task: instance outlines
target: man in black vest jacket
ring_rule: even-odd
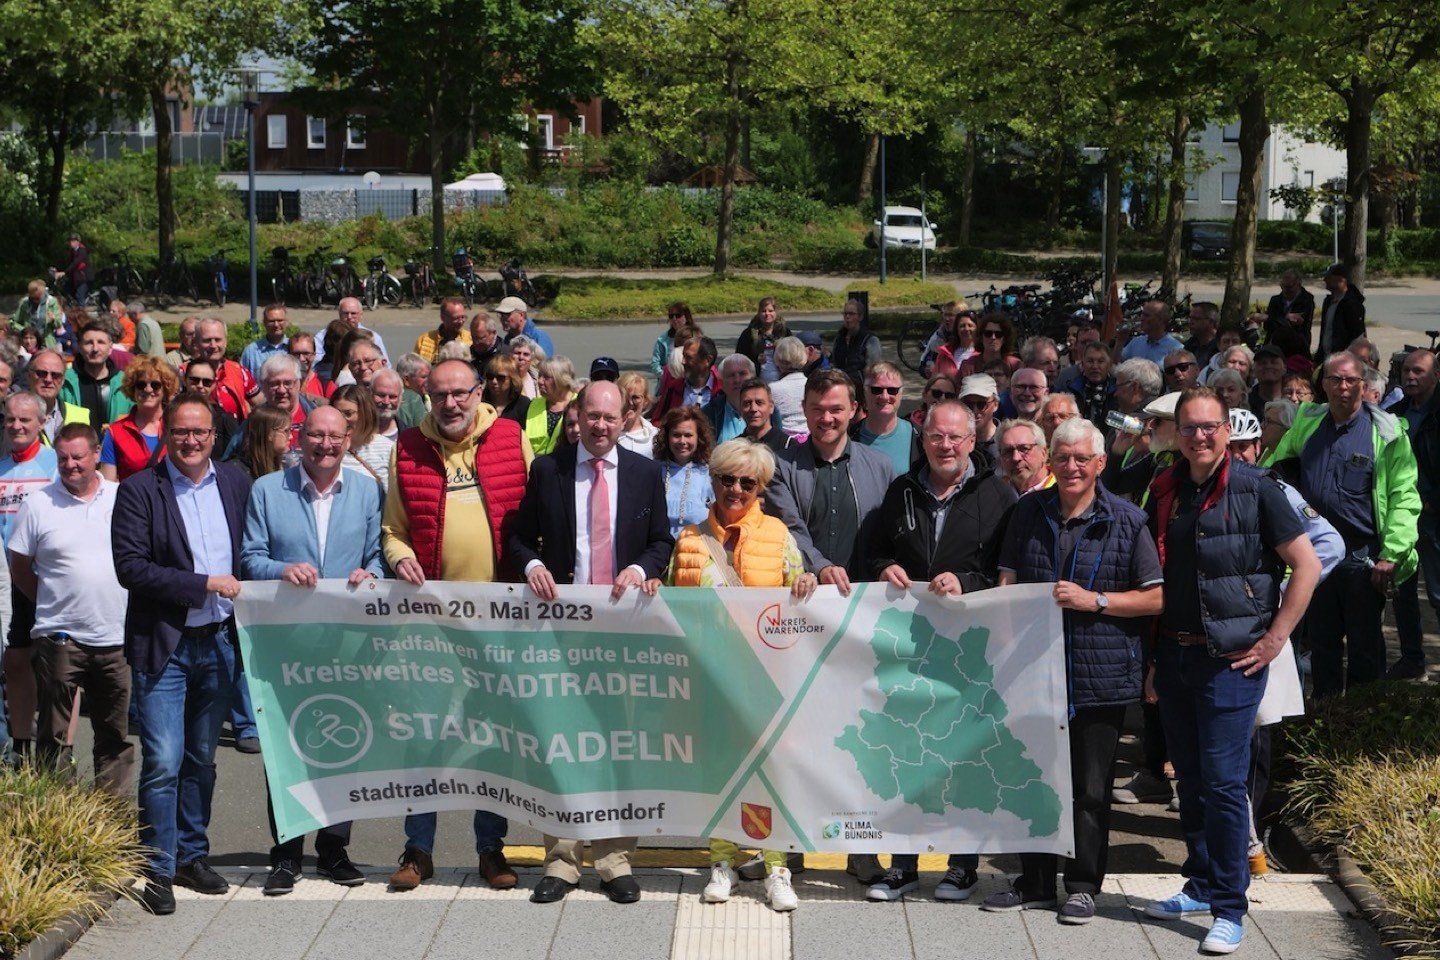
[[[1158,695],[1167,744],[1176,771],[1182,829],[1187,840],[1186,883],[1178,894],[1146,906],[1147,916],[1165,921],[1210,913],[1214,919],[1200,951],[1230,954],[1241,944],[1249,881],[1248,847],[1250,820],[1247,782],[1252,734],[1269,663],[1279,653],[1309,602],[1320,575],[1320,564],[1298,515],[1279,486],[1262,471],[1229,456],[1230,420],[1224,401],[1207,387],[1184,391],[1175,407],[1181,458],[1153,482],[1147,510],[1165,571],[1164,602],[1154,653],[1153,692]],[[1293,571],[1282,600],[1280,586],[1287,564]]]

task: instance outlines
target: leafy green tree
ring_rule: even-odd
[[[579,34],[586,7],[577,0],[315,0],[320,26],[298,50],[298,59],[313,73],[316,87],[307,96],[318,107],[362,108],[373,124],[427,144],[430,162],[432,238],[438,267],[446,245],[443,192],[447,172],[472,150],[480,136],[523,138],[526,114],[543,109],[574,117],[574,100],[591,97],[597,87],[590,54]]]
[[[696,131],[718,135],[723,144],[721,192],[713,270],[720,275],[729,270],[735,205],[735,183],[745,127],[764,111],[792,106],[840,105],[859,110],[850,35],[870,9],[864,4],[837,4],[816,0],[722,0],[702,5],[683,0],[599,0],[596,19],[585,31],[596,49],[604,51],[605,94],[622,106],[628,123],[670,147],[693,142]]]

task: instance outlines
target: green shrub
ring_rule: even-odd
[[[137,838],[138,824],[134,804],[56,775],[28,770],[0,775],[0,883],[0,956],[12,956],[59,921],[71,915],[101,916],[111,895],[124,895],[138,878],[145,861]]]

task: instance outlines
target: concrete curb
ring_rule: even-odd
[[[73,914],[63,919],[30,943],[15,956],[15,960],[57,960],[68,952],[90,928],[96,920],[104,916],[119,898],[112,891],[101,894],[97,911],[93,916],[80,913]]]
[[[1423,952],[1433,956],[1433,952],[1426,951],[1427,942],[1423,940],[1408,922],[1391,908],[1384,897],[1343,847],[1335,847],[1335,881],[1360,912],[1380,933],[1386,945],[1402,957]]]

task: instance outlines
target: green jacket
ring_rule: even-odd
[[[106,424],[113,423],[125,415],[133,409],[134,404],[121,389],[124,377],[124,371],[117,370],[109,385],[110,389]],[[60,399],[68,405],[83,407],[80,394],[80,385],[74,366],[66,369],[64,381],[60,393]]]
[[[1397,418],[1366,401],[1365,406],[1371,418],[1373,443],[1376,451],[1375,480],[1372,494],[1374,514],[1380,541],[1380,559],[1395,563],[1395,583],[1404,582],[1415,573],[1418,564],[1417,543],[1417,523],[1422,506],[1417,487],[1417,466],[1406,431]],[[1309,439],[1329,415],[1328,404],[1310,403],[1302,406],[1293,423],[1276,448],[1265,460],[1265,467],[1293,458],[1298,461]]]

